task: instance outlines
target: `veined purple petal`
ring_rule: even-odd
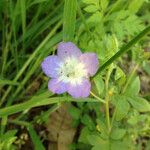
[[[89,96],[90,94],[91,84],[88,79],[83,79],[81,83],[82,84],[78,84],[72,85],[74,84],[68,84],[67,89],[68,92],[72,97],[77,98],[84,98]]]
[[[57,55],[61,58],[65,58],[69,56],[80,57],[81,53],[82,54],[80,50],[76,45],[71,42],[62,42],[60,43],[59,43],[57,51]]]
[[[58,79],[51,79],[48,84],[48,89],[54,93],[58,94],[62,94],[62,93],[66,92],[66,88],[67,90],[66,85],[64,82],[58,81]]]
[[[58,56],[49,56],[45,58],[41,65],[43,71],[47,76],[52,77],[57,77],[57,73],[56,68],[60,67],[58,66],[60,62],[60,60]]]
[[[97,55],[94,53],[85,53],[81,55],[80,58],[80,60],[83,64],[84,62],[85,67],[88,72],[89,75],[92,76],[97,72],[99,63],[98,60]]]

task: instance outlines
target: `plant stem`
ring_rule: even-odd
[[[109,94],[108,87],[110,75],[112,71],[113,68],[110,66],[108,69],[106,76],[105,85],[106,90],[105,103],[106,101],[105,105],[106,117],[107,126],[109,133],[111,128],[110,122],[110,118],[109,105]]]
[[[133,77],[136,71],[139,66],[139,64],[137,64],[133,69],[129,76],[127,81],[122,91],[123,94],[126,90],[128,86],[132,80]]]
[[[139,66],[139,64],[137,64],[133,69],[129,76],[129,77],[121,93],[123,94],[126,90],[128,86],[132,80],[133,77],[135,73]],[[111,129],[113,125],[113,124],[117,111],[116,107],[115,110],[114,110],[111,122]]]
[[[105,103],[105,100],[104,100],[100,98],[91,91],[90,90],[90,94],[101,102],[104,103]]]
[[[13,120],[9,119],[8,122],[11,123],[19,125],[28,127],[30,124],[30,123],[23,121],[15,120],[17,119]]]

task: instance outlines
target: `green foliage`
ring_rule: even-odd
[[[45,137],[41,137],[36,130],[35,125],[38,124],[39,128],[45,126],[50,114],[60,107],[63,102],[70,102],[70,107],[68,110],[73,119],[73,127],[77,128],[77,132],[72,149],[87,150],[129,150],[142,149],[149,150],[150,145],[149,141],[150,135],[150,118],[149,87],[144,85],[142,78],[144,74],[144,80],[149,81],[150,70],[149,63],[149,36],[144,36],[150,31],[149,22],[149,2],[146,0],[86,0],[59,0],[55,1],[51,0],[1,0],[0,5],[0,36],[1,40],[0,45],[0,115],[1,122],[0,131],[0,150],[14,150],[20,148],[15,142],[17,138],[16,130],[12,130],[17,126],[21,126],[18,133],[22,133],[25,126],[30,136],[30,141],[34,144],[34,149],[38,150],[47,149],[42,142],[46,142]],[[97,54],[99,59],[100,65],[97,75],[91,79],[92,86],[90,98],[85,98],[75,99],[65,94],[58,96],[47,90],[47,83],[48,79],[42,74],[40,65],[44,57],[55,53],[57,44],[61,41],[71,41],[75,42],[82,52],[93,52]],[[31,114],[34,107],[35,113]]]
[[[102,92],[104,91],[104,82],[101,76],[96,76],[94,79],[95,84],[99,95],[103,93]]]
[[[138,94],[140,91],[140,81],[139,77],[135,77],[130,83],[128,86],[128,87],[125,92],[127,95],[138,95]]]
[[[65,0],[64,12],[63,21],[63,40],[66,41],[73,41],[74,37],[75,28],[76,16],[77,1],[75,0],[69,1],[71,0]],[[73,11],[70,11],[71,10]]]
[[[136,96],[132,96],[130,97],[131,96],[127,97],[128,101],[130,102],[133,107],[134,108],[140,112],[145,112],[150,111],[150,103],[146,100],[143,98]]]
[[[32,140],[34,144],[34,149],[37,150],[45,150],[45,149],[38,136],[36,132],[31,125],[29,127],[28,125],[28,130]]]
[[[11,130],[9,131],[8,131],[3,135],[0,136],[0,150],[11,150],[9,149],[14,150],[15,150],[15,146],[13,144],[17,138],[18,137],[14,135],[17,133],[17,130]]]
[[[119,95],[117,96],[115,96],[114,100],[115,98],[116,112],[116,120],[118,121],[122,119],[127,116],[127,114],[130,108],[130,106],[125,96]]]
[[[112,139],[117,140],[122,139],[124,136],[126,132],[126,131],[127,130],[123,129],[115,128],[117,129],[113,129],[111,135],[110,135]]]

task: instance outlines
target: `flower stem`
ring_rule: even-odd
[[[105,103],[106,101],[105,105],[106,117],[107,126],[109,133],[111,129],[110,118],[109,105],[109,93],[108,88],[109,80],[111,73],[113,69],[110,65],[110,67],[109,67],[106,75],[105,86],[106,90]]]
[[[100,98],[91,91],[90,90],[90,94],[101,102],[104,103],[105,103],[105,100],[104,100]]]
[[[132,80],[135,73],[139,66],[139,64],[137,64],[133,69],[129,76],[127,81],[121,93],[123,94],[126,90],[128,86]],[[111,122],[111,128],[112,128],[114,120],[115,120],[116,112],[117,114],[117,110],[115,107],[113,114]]]

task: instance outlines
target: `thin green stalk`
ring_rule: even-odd
[[[11,123],[22,126],[25,126],[27,127],[31,124],[29,123],[24,121],[20,121],[15,119],[16,120],[9,119],[8,122]]]
[[[22,50],[23,54],[25,54],[24,49],[25,33],[26,31],[26,2],[27,1],[23,0],[18,1],[20,2],[21,14],[22,26],[23,40],[23,47],[22,45],[23,49]]]
[[[124,54],[126,52],[135,44],[140,40],[147,34],[148,34],[148,33],[150,30],[150,26],[149,26],[146,28],[135,37],[128,43],[122,47],[121,48],[118,52],[107,61],[101,66],[100,67],[95,75],[95,76],[101,72],[112,63],[118,58]]]
[[[105,103],[105,101],[104,100],[100,98],[91,91],[90,90],[90,94],[95,98],[99,100],[100,102]]]
[[[6,36],[6,41],[7,39],[6,44],[2,52],[2,60],[3,58],[2,65],[2,69],[1,74],[3,78],[5,75],[5,71],[7,67],[6,66],[8,56],[9,50],[9,46],[12,34],[12,32],[9,33],[9,35],[7,30],[6,33],[7,31]]]
[[[109,133],[111,128],[110,119],[109,105],[109,79],[112,71],[112,67],[110,66],[108,69],[106,76],[105,85],[106,90],[105,103],[106,119],[107,126]]]
[[[135,73],[139,66],[139,64],[137,64],[134,68],[129,76],[127,81],[122,91],[123,94],[126,90],[128,86],[132,80]]]

